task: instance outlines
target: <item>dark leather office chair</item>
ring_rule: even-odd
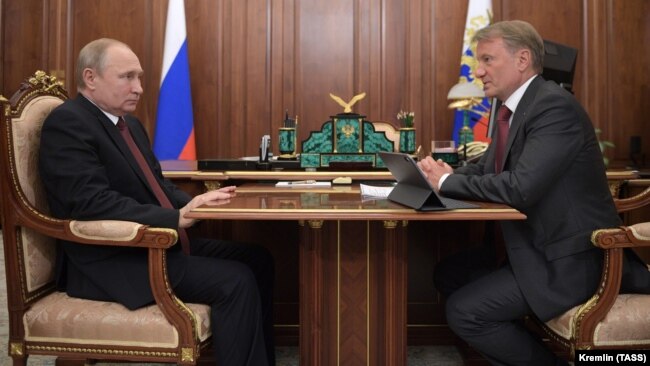
[[[551,340],[569,352],[572,360],[576,350],[599,349],[650,349],[650,295],[640,294],[619,294],[622,274],[623,248],[633,248],[650,247],[650,221],[632,225],[598,230],[592,234],[592,243],[606,252],[601,282],[597,291],[586,303],[576,306],[558,317],[542,324],[542,328]],[[630,198],[615,200],[619,212],[623,213],[650,204],[650,187],[643,192]]]
[[[9,100],[0,96],[2,110],[0,132],[0,179],[2,198],[2,222],[9,317],[9,353],[15,365],[26,365],[29,355],[55,355],[61,360],[118,360],[142,362],[166,362],[193,366],[211,338],[210,328],[209,305],[185,304],[176,298],[167,280],[165,262],[166,250],[176,242],[177,234],[174,230],[148,227],[134,222],[114,221],[73,221],[56,219],[50,216],[38,170],[38,152],[41,127],[47,115],[67,98],[67,93],[56,79],[39,70],[21,85],[20,90]],[[156,304],[132,312],[117,303],[72,298],[54,288],[54,266],[56,254],[56,239],[69,240],[89,245],[116,245],[149,248],[149,277]]]

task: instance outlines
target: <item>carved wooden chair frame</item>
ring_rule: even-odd
[[[569,352],[569,357],[573,360],[576,350],[605,349],[650,349],[650,337],[621,340],[606,339],[605,332],[609,329],[616,329],[616,317],[610,314],[613,308],[620,314],[629,304],[650,303],[650,295],[640,294],[630,294],[620,295],[624,249],[646,247],[650,246],[650,221],[638,224],[616,228],[606,228],[594,231],[591,239],[593,244],[605,251],[605,256],[600,284],[595,294],[586,302],[569,310],[564,314],[548,322],[540,324],[543,330],[552,342]],[[620,199],[614,198],[619,214],[646,206],[650,203],[650,187],[641,193],[629,198]]]
[[[9,317],[9,352],[15,365],[26,365],[28,355],[51,355],[70,360],[116,360],[142,362],[168,362],[186,365],[195,365],[202,351],[210,342],[209,309],[208,305],[185,304],[174,295],[166,276],[166,250],[176,242],[177,234],[174,230],[150,227],[133,222],[117,221],[80,221],[60,220],[49,216],[43,197],[33,197],[32,188],[41,184],[36,171],[35,183],[21,182],[21,171],[28,169],[37,170],[36,157],[30,162],[16,160],[17,144],[22,143],[16,133],[14,123],[25,116],[36,103],[47,105],[32,133],[39,135],[42,123],[49,111],[68,98],[61,82],[39,70],[24,82],[10,100],[0,96],[1,115],[0,137],[3,141],[0,145],[0,188],[3,193],[1,199]],[[152,322],[159,325],[156,332],[167,333],[172,341],[165,343],[148,343],[132,338],[124,342],[120,329],[110,332],[114,339],[88,340],[43,335],[41,331],[29,328],[39,321],[26,319],[35,308],[42,307],[53,296],[59,296],[58,301],[70,302],[70,307],[92,308],[97,302],[69,297],[55,290],[53,268],[37,286],[29,286],[28,241],[35,237],[56,238],[91,245],[137,246],[148,250],[149,266],[149,277],[156,304],[141,310]],[[85,316],[82,321],[75,321],[72,327],[97,327],[104,317]],[[116,318],[134,313],[118,304],[108,303],[110,315]],[[54,239],[48,239],[50,244],[41,247],[45,256],[55,253]],[[28,163],[30,167],[21,166]]]

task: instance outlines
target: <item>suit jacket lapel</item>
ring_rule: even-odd
[[[132,169],[137,175],[143,184],[153,193],[142,171],[121,134],[113,122],[96,106],[81,94],[78,95],[77,99],[84,108],[97,118],[97,122],[103,127],[109,137],[117,147],[126,161],[128,162]]]
[[[507,143],[505,149],[503,166],[505,166],[505,162],[508,160],[509,152],[518,134],[526,119],[528,111],[532,104],[540,87],[545,81],[539,74],[529,85],[516,108],[509,130]]]

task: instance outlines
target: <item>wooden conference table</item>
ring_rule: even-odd
[[[404,366],[407,361],[406,327],[407,281],[407,227],[410,220],[523,220],[526,216],[516,210],[500,204],[478,203],[480,208],[421,213],[384,199],[362,199],[358,184],[327,188],[277,188],[271,183],[246,183],[238,187],[236,197],[224,205],[199,207],[187,215],[195,219],[243,220],[280,220],[297,222],[300,237],[299,254],[300,364],[312,366],[331,365],[385,365]]]

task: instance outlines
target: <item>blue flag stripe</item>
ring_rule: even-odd
[[[154,141],[154,151],[159,160],[178,159],[193,129],[193,121],[192,102],[189,75],[189,69],[187,49],[187,42],[185,39],[167,74],[162,82],[158,104],[156,133]]]

